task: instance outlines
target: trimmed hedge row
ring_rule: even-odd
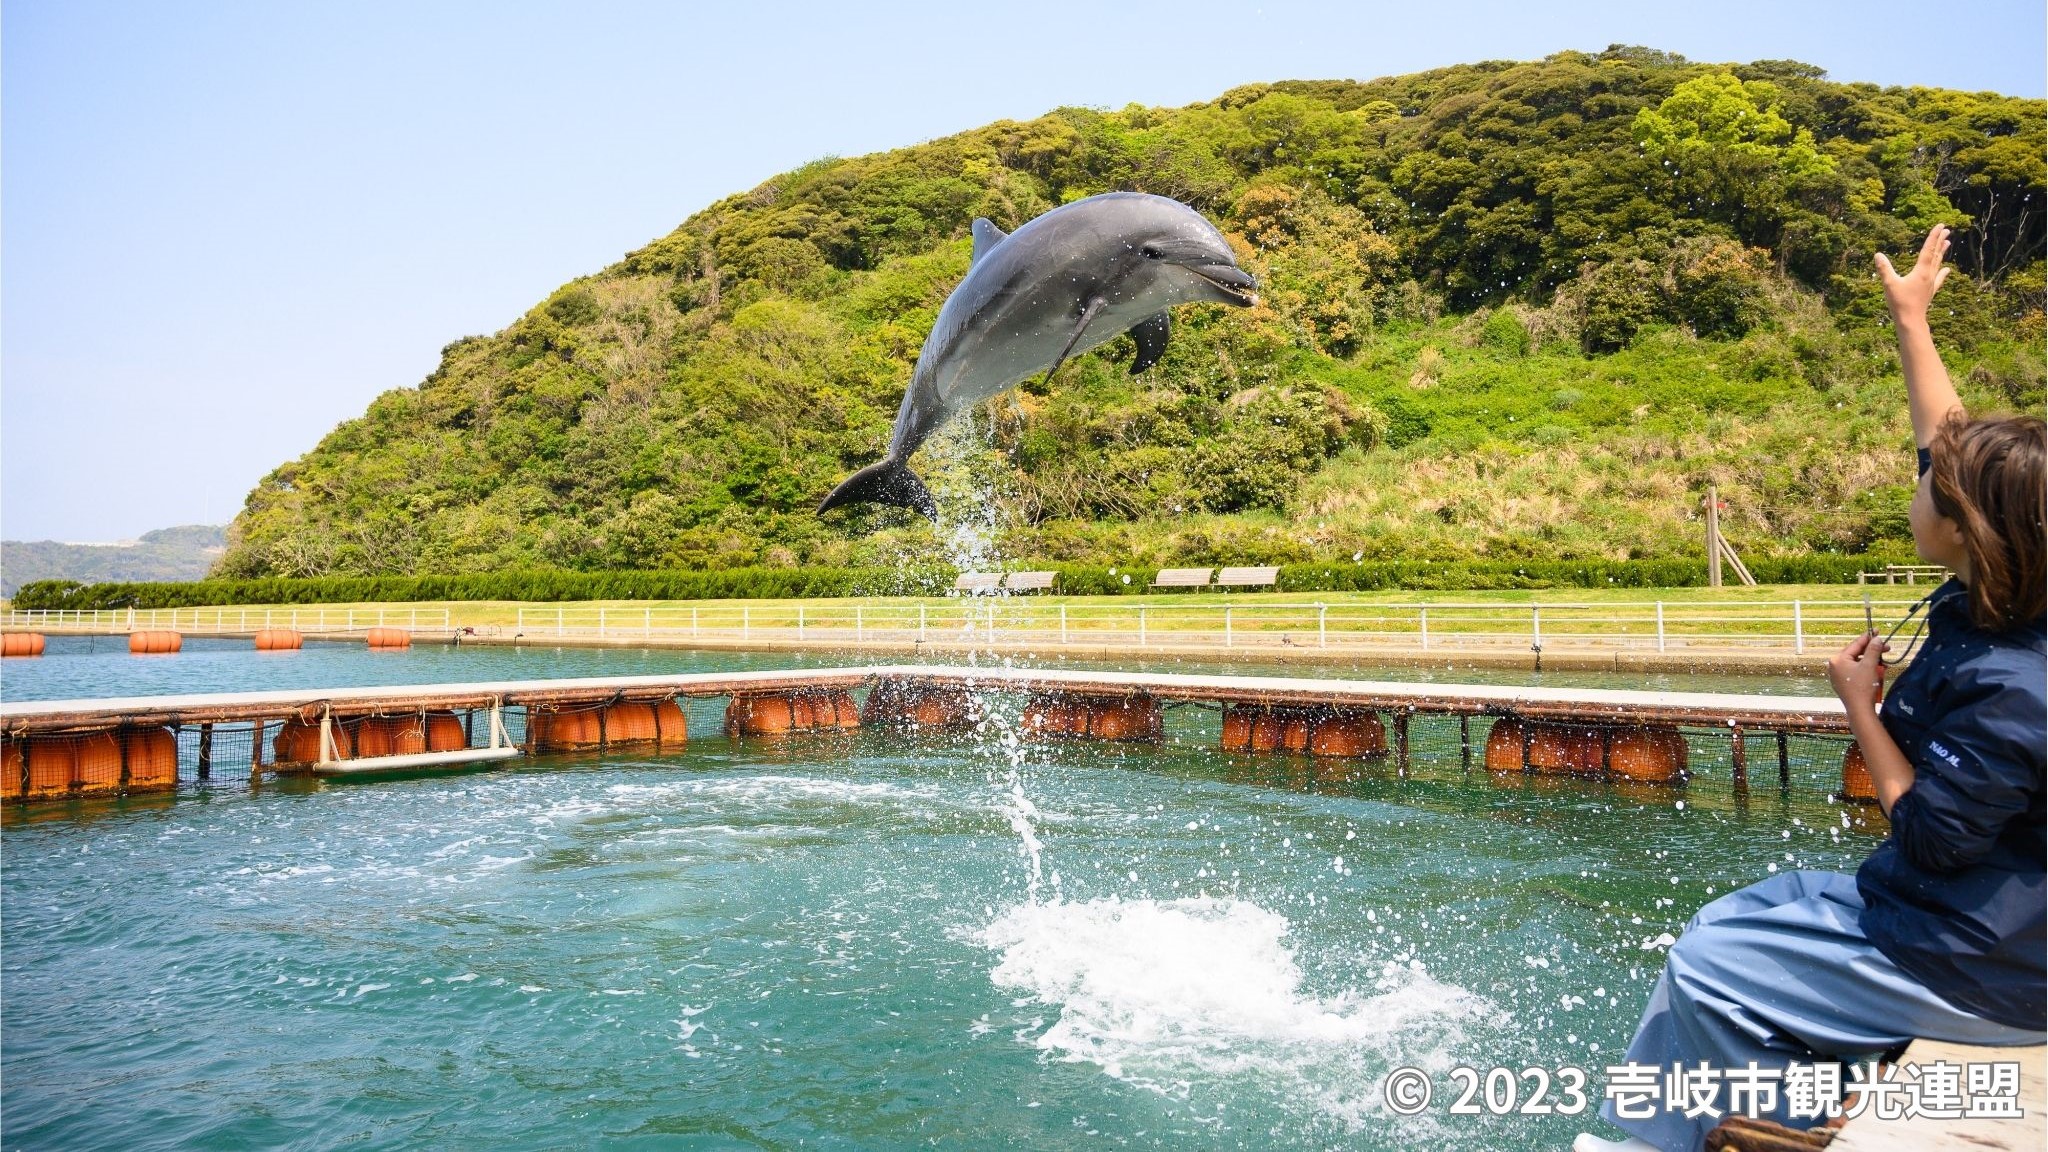
[[[83,584],[71,581],[38,581],[23,586],[13,601],[24,609],[180,608],[221,605],[503,600],[520,601],[770,599],[943,594],[953,585],[951,569],[743,568],[730,570],[582,572],[548,570],[441,576],[278,578],[184,582]],[[1280,590],[1294,592],[1393,590],[1530,589],[1582,587],[1692,587],[1707,583],[1703,559],[1669,560],[1481,562],[1435,563],[1413,561],[1286,565],[1280,571]],[[1841,583],[1893,560],[1887,557],[1812,555],[1752,560],[1751,571],[1762,583]],[[1158,569],[1056,566],[1058,592],[1075,596],[1146,593]]]

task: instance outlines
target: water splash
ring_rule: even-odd
[[[1043,844],[1036,832],[1036,822],[1040,813],[1025,791],[1025,747],[1020,730],[1021,724],[1005,715],[990,718],[986,723],[994,730],[990,742],[1002,761],[1002,776],[999,788],[999,805],[1018,839],[1026,864],[1026,892],[1028,905],[1038,905],[1044,880]]]
[[[1022,905],[1011,908],[980,933],[976,941],[999,954],[992,982],[1058,1008],[1060,1016],[1032,1042],[1055,1059],[1093,1063],[1121,1081],[1184,1098],[1198,1081],[1221,1088],[1248,1078],[1280,1082],[1289,1096],[1314,1096],[1319,1110],[1356,1129],[1377,1108],[1376,1085],[1387,1068],[1404,1063],[1447,1067],[1467,1025],[1497,1014],[1487,1000],[1430,976],[1419,963],[1382,965],[1365,989],[1347,987],[1328,997],[1310,993],[1290,943],[1288,919],[1248,901],[1202,897],[1164,901],[1107,899]]]

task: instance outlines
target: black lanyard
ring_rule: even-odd
[[[1937,588],[1914,603],[1908,611],[1890,630],[1882,642],[1888,647],[1899,631],[1926,607],[1941,590]],[[1922,619],[1907,643],[1905,650],[1895,657],[1880,653],[1879,661],[1886,666],[1896,666],[1906,662],[1921,639],[1927,627],[1928,619]],[[1865,595],[1866,621],[1874,634],[1875,628],[1868,591]]]

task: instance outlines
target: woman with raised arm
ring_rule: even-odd
[[[1921,474],[1908,517],[1919,556],[1955,574],[1924,600],[1926,644],[1879,704],[1889,645],[1872,630],[1831,658],[1827,669],[1893,830],[1853,876],[1816,870],[1780,874],[1706,904],[1671,948],[1625,1061],[1670,1073],[1673,1065],[1783,1073],[1896,1051],[1917,1037],[1977,1045],[2033,1045],[2048,1041],[2048,931],[2044,885],[2044,745],[2048,745],[2048,658],[2044,658],[2044,609],[2048,609],[2048,480],[2041,418],[1968,418],[1930,336],[1928,307],[1946,276],[1947,227],[1929,233],[1913,269],[1901,276],[1883,254],[1876,257],[1899,344]],[[1683,1101],[1607,1099],[1601,1116],[1633,1137],[1619,1142],[1582,1134],[1575,1152],[1695,1152],[1731,1101],[1717,1091],[1713,1111],[1686,1116]],[[1828,1118],[1793,1114],[1788,1091],[1764,1117],[1792,1127],[1809,1127]]]

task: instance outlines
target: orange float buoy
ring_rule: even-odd
[[[1384,726],[1374,713],[1362,711],[1336,711],[1325,708],[1245,705],[1227,705],[1224,712],[1222,746],[1225,751],[1254,752],[1285,751],[1323,757],[1363,757],[1384,754],[1387,748]]]
[[[25,762],[27,779],[25,797],[31,799],[64,796],[80,790],[89,793],[117,791],[121,782],[122,744],[114,732],[105,731],[81,735],[33,736],[16,744],[12,741],[6,763],[11,776],[7,792],[11,796],[24,796],[21,779]]]
[[[131,792],[174,790],[178,782],[178,745],[176,737],[167,727],[125,729],[121,735],[127,775],[126,791]]]
[[[256,631],[253,638],[255,651],[283,651],[298,650],[303,647],[303,637],[301,633],[287,628],[267,628]]]
[[[0,657],[34,657],[44,655],[47,640],[43,634],[31,632],[14,632],[0,635]]]
[[[1681,781],[1689,775],[1689,747],[1683,735],[1673,728],[1657,727],[1636,727],[1613,730],[1608,738],[1607,769],[1616,778],[1647,782],[1663,783]]]
[[[1027,735],[1060,736],[1087,736],[1108,741],[1130,741],[1156,739],[1163,730],[1162,712],[1158,700],[1148,696],[1116,697],[1089,697],[1055,693],[1035,696],[1026,704],[1022,726]]]
[[[1163,728],[1163,718],[1160,706],[1156,700],[1142,696],[1089,702],[1087,709],[1087,734],[1097,739],[1113,741],[1132,741],[1153,739],[1159,736]]]
[[[374,649],[409,649],[412,645],[412,637],[410,632],[405,629],[393,627],[373,627],[367,630],[366,639],[368,647]]]
[[[1282,715],[1269,708],[1259,710],[1253,719],[1251,729],[1251,747],[1254,752],[1268,752],[1277,750],[1283,746],[1286,723]]]
[[[470,738],[461,718],[451,711],[428,712],[424,718],[425,728],[426,752],[442,752],[466,749]]]
[[[1325,716],[1316,723],[1309,739],[1308,752],[1316,757],[1363,757],[1384,755],[1387,751],[1385,728],[1378,717],[1368,712],[1342,712]]]
[[[1599,775],[1602,770],[1602,740],[1599,730],[1577,726],[1539,723],[1531,726],[1527,764],[1538,773],[1577,775]]]
[[[1226,752],[1246,752],[1251,750],[1253,729],[1255,717],[1251,709],[1237,705],[1226,705],[1223,710],[1220,746]]]
[[[859,710],[849,691],[842,689],[820,689],[768,694],[734,696],[727,707],[725,729],[730,735],[770,735],[784,732],[859,728],[861,721]]]
[[[129,633],[129,649],[132,654],[162,654],[179,652],[182,647],[182,635],[176,631],[162,630],[143,630]]]
[[[570,711],[535,710],[528,715],[529,742],[538,750],[547,751],[572,749],[594,746],[600,743],[596,710],[586,708]]]
[[[418,754],[426,751],[425,723],[420,716],[365,717],[346,722],[344,726],[350,730],[351,740],[348,758],[371,758]]]
[[[974,697],[964,689],[926,683],[883,680],[869,695],[861,717],[863,724],[886,724],[919,728],[948,728],[962,726],[973,722],[976,712]]]
[[[601,712],[601,742],[606,744],[682,742],[687,738],[686,719],[675,700],[663,700],[655,702],[630,701],[613,704]]]
[[[69,735],[47,735],[0,741],[0,797],[10,800],[168,790],[177,785],[178,746],[174,734],[164,727],[154,727]]]
[[[1875,786],[1859,743],[1851,741],[1845,749],[1841,769],[1843,799],[1874,804],[1878,802]]]
[[[296,717],[286,721],[280,728],[272,743],[272,762],[279,767],[312,764],[320,761],[320,722]],[[346,754],[346,744],[344,735],[337,730],[337,751]]]
[[[1040,736],[1069,736],[1086,734],[1086,714],[1074,701],[1062,696],[1037,696],[1028,701],[1021,718],[1021,727],[1025,735]]]
[[[735,696],[730,700],[725,715],[725,726],[729,735],[774,735],[791,731],[793,724],[792,698],[788,695],[764,695],[760,696]]]
[[[1501,717],[1492,724],[1488,733],[1485,748],[1484,761],[1487,771],[1495,773],[1519,773],[1525,771],[1523,748],[1526,728],[1525,723],[1516,717]]]

